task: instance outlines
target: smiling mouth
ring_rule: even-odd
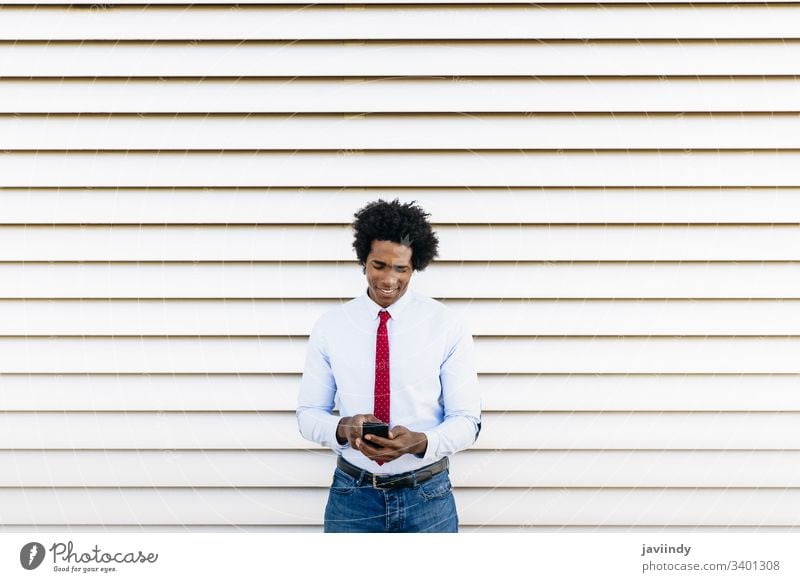
[[[398,290],[396,289],[392,289],[388,290],[384,289],[378,289],[380,292],[386,295],[388,295],[392,294]]]

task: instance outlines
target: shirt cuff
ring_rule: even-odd
[[[331,442],[331,447],[333,451],[339,452],[349,447],[349,442],[345,442],[344,444],[339,444],[336,434],[340,417],[334,417],[336,422],[332,423],[332,432],[329,437],[328,442]]]
[[[427,447],[424,455],[415,455],[425,460],[434,460],[438,458],[437,454],[440,438],[438,433],[434,431],[423,431],[427,439]]]

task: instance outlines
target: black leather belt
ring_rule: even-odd
[[[395,475],[377,475],[361,469],[339,457],[337,460],[337,467],[346,474],[365,483],[369,483],[373,488],[382,489],[393,489],[405,487],[413,487],[429,480],[433,477],[449,468],[449,462],[447,457],[430,465],[421,468],[417,470]]]

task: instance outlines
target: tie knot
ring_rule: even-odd
[[[383,310],[379,312],[380,322],[381,324],[385,324],[391,316],[389,312],[384,310]]]

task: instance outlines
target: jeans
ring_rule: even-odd
[[[405,532],[454,533],[458,531],[458,518],[449,478],[449,471],[443,471],[418,486],[393,489],[376,489],[366,482],[362,483],[337,468],[334,473],[324,517],[324,532],[329,533],[352,533]]]

